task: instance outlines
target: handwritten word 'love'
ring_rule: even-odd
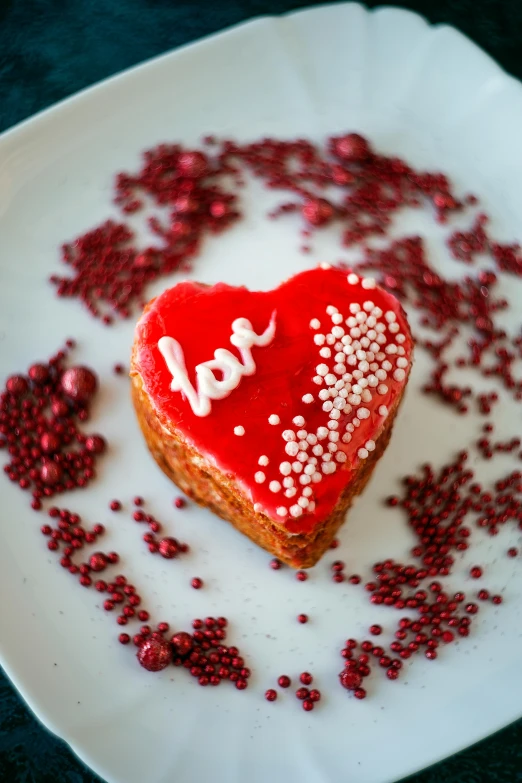
[[[158,341],[158,347],[172,376],[171,391],[179,391],[187,398],[195,415],[199,417],[207,416],[211,411],[211,401],[225,398],[238,386],[243,376],[253,375],[256,369],[251,350],[253,346],[264,347],[271,343],[275,334],[275,319],[276,315],[275,310],[268,326],[261,335],[254,333],[250,320],[238,317],[232,324],[231,344],[238,348],[242,362],[227,349],[215,349],[214,359],[198,364],[195,368],[197,389],[195,389],[188,377],[183,350],[179,342],[172,337],[164,336]],[[220,380],[215,374],[215,370],[223,376]]]

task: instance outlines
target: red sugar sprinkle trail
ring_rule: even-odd
[[[66,367],[68,348],[59,351],[46,362],[30,365],[27,374],[10,375],[0,396],[0,449],[6,449],[9,461],[2,467],[6,476],[24,490],[32,493],[32,509],[40,510],[43,500],[73,489],[86,487],[95,477],[95,461],[106,449],[106,440],[100,435],[83,433],[79,428],[79,423],[88,421],[92,401],[98,385],[97,375],[88,368],[80,366]]]

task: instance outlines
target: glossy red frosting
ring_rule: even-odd
[[[254,505],[293,533],[308,532],[331,513],[341,492],[352,479],[359,464],[358,450],[368,441],[377,439],[386,417],[378,412],[381,405],[390,409],[406,382],[411,358],[412,342],[405,315],[397,300],[379,287],[364,288],[362,282],[348,283],[347,272],[334,268],[317,268],[297,275],[270,292],[251,292],[244,287],[232,287],[223,283],[210,287],[193,282],[182,282],[158,296],[137,324],[137,348],[135,359],[145,390],[158,413],[170,420],[186,440],[224,473],[232,475]],[[284,430],[301,430],[291,420],[301,414],[305,419],[304,429],[311,434],[328,425],[330,418],[318,396],[321,387],[312,381],[319,363],[334,364],[334,345],[331,359],[322,358],[313,335],[328,333],[334,324],[325,309],[333,305],[345,319],[350,317],[350,303],[362,305],[369,300],[384,313],[392,311],[404,339],[401,344],[408,363],[405,380],[394,380],[391,371],[386,381],[388,391],[384,394],[373,393],[371,402],[362,403],[371,413],[353,433],[351,443],[343,443],[340,437],[337,445],[347,456],[347,462],[337,463],[335,473],[323,476],[321,482],[311,484],[316,509],[297,518],[279,516],[276,508],[296,502],[285,497],[283,488],[274,494],[268,487],[272,480],[282,481],[279,464],[293,459],[285,453]],[[239,351],[230,343],[232,321],[238,318],[247,318],[258,335],[264,333],[275,310],[276,316],[275,336],[268,346],[251,348],[257,372],[241,379],[239,385],[223,400],[213,400],[210,415],[197,417],[181,392],[171,390],[172,377],[157,342],[164,336],[174,337],[182,347],[190,380],[196,387],[195,366],[213,358],[216,348],[228,349],[240,359]],[[341,436],[356,414],[355,410],[338,418],[338,431]],[[280,424],[273,426],[267,421],[272,413],[280,416]],[[253,477],[259,471],[266,473],[266,481],[258,484]],[[269,458],[268,467],[257,464],[261,454]],[[303,395],[312,393],[315,401],[305,405]],[[322,327],[314,330],[310,325],[311,319],[318,319]],[[397,335],[389,333],[387,324],[384,333],[390,343]],[[244,436],[234,435],[234,427],[244,427]],[[299,476],[292,473],[300,493]]]

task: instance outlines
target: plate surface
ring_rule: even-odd
[[[505,595],[505,606],[481,612],[474,637],[449,646],[436,663],[418,660],[397,684],[376,677],[368,700],[357,703],[338,688],[339,648],[346,636],[362,637],[371,622],[381,622],[391,635],[397,615],[370,607],[362,590],[331,584],[326,557],[301,584],[288,569],[272,572],[267,555],[209,513],[196,508],[172,510],[175,491],[148,456],[131,409],[127,381],[112,374],[113,363],[128,360],[133,323],[105,329],[74,302],[56,301],[46,279],[59,268],[57,247],[110,215],[113,172],[136,169],[140,151],[166,139],[194,143],[207,131],[248,141],[267,135],[317,138],[349,128],[369,135],[380,151],[401,155],[414,165],[449,172],[460,191],[476,191],[494,220],[496,235],[510,240],[519,233],[522,208],[522,93],[520,85],[456,30],[430,27],[414,13],[386,8],[370,13],[355,3],[257,20],[150,62],[80,94],[3,135],[0,140],[0,357],[2,378],[51,353],[70,335],[78,339],[77,359],[98,369],[103,386],[89,429],[105,433],[112,447],[102,464],[100,479],[86,492],[59,499],[87,519],[107,524],[106,547],[118,550],[151,610],[181,628],[195,616],[224,614],[231,619],[230,643],[237,641],[255,671],[249,690],[239,693],[227,685],[208,691],[174,668],[153,676],[141,671],[129,651],[118,644],[113,621],[99,609],[98,593],[75,589],[48,554],[38,530],[42,518],[29,510],[26,496],[2,479],[0,590],[3,596],[1,663],[38,717],[109,783],[188,783],[212,778],[235,782],[348,780],[358,783],[388,783],[447,756],[521,716],[522,699],[520,605],[522,574],[503,554],[518,536],[489,539],[476,535],[470,557],[462,560],[448,584],[462,584],[471,561],[488,562],[488,585]],[[436,405],[418,393],[427,365],[419,354],[392,442],[342,533],[339,554],[350,572],[366,573],[373,562],[385,556],[405,557],[412,541],[399,513],[382,507],[381,498],[397,490],[397,479],[428,459],[439,465],[477,432],[477,421]],[[265,220],[274,197],[253,185],[241,196],[246,218],[228,233],[207,243],[195,266],[195,276],[206,282],[224,281],[266,290],[305,265],[342,257],[335,232],[321,232],[309,257],[298,253],[298,222]],[[147,554],[128,514],[111,515],[106,504],[115,496],[129,504],[135,493],[144,494],[151,511],[192,548],[190,557],[167,564]],[[304,714],[290,693],[271,705],[262,696],[283,671],[295,676],[308,668],[326,697],[316,712]],[[440,231],[426,215],[413,214],[397,221],[397,234],[413,231],[426,235],[433,258],[450,270]],[[520,431],[521,410],[505,401],[496,412],[497,433],[504,437]],[[506,470],[505,464],[477,466],[478,480]],[[509,280],[511,302],[522,302],[522,285]],[[195,574],[204,578],[207,588],[196,593],[188,584]],[[294,622],[298,612],[307,612],[312,620],[304,627]],[[151,295],[177,279],[163,279]]]

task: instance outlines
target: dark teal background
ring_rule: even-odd
[[[312,4],[302,0],[191,0],[37,0],[0,0],[0,132],[61,99],[116,72],[189,41],[260,14],[279,13]],[[0,670],[0,783],[100,783],[100,779],[79,763],[64,744],[46,731],[34,718]],[[430,21],[454,24],[476,41],[514,75],[522,79],[522,0],[411,0],[401,5],[423,13]],[[410,778],[411,783],[522,783],[522,720],[493,737],[431,769]],[[431,719],[429,703],[419,706],[419,719],[424,727],[423,742],[429,743]],[[226,783],[226,771],[216,770],[215,783]],[[411,740],[405,735],[402,752],[407,755]],[[334,783],[358,783],[354,781],[338,781]]]

